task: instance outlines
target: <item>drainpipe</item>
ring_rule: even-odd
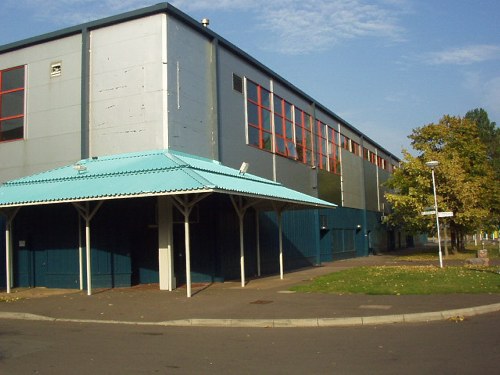
[[[82,67],[81,74],[82,79],[81,80],[81,159],[86,159],[90,157],[90,125],[89,127],[90,119],[90,111],[89,107],[90,97],[90,31],[85,27],[82,31],[82,59],[81,63]]]

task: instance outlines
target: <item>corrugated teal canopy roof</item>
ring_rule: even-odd
[[[72,165],[6,182],[0,186],[0,207],[9,207],[68,202],[76,202],[96,200],[193,193],[213,192],[240,195],[268,200],[286,202],[302,206],[311,206],[323,208],[334,208],[336,205],[285,187],[278,183],[250,174],[240,174],[238,170],[224,166],[216,161],[175,151],[157,150],[146,152],[123,154],[82,160]]]

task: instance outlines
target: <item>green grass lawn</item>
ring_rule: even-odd
[[[414,253],[407,255],[398,257],[399,260],[410,261],[438,261],[438,251],[437,247],[418,249]],[[476,246],[472,245],[468,245],[465,250],[460,251],[454,255],[449,249],[449,256],[445,258],[444,248],[442,248],[442,254],[444,260],[464,260],[476,257],[476,251],[482,249],[481,245]],[[488,249],[488,256],[490,259],[499,258],[500,256],[499,252],[498,245],[493,245],[484,246],[487,251]]]
[[[350,294],[390,295],[470,293],[500,293],[500,275],[498,267],[490,267],[464,266],[439,268],[435,266],[373,266],[371,267],[358,267],[337,272],[314,279],[310,284],[293,287],[292,290],[300,292],[317,293]]]

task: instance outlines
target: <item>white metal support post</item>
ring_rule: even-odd
[[[184,195],[182,198],[174,195],[172,202],[175,207],[182,213],[184,217],[185,241],[185,254],[186,276],[186,282],[187,296],[189,299],[192,295],[191,271],[190,250],[190,230],[189,217],[194,206],[200,201],[211,194],[209,193],[198,195],[194,195],[194,199],[190,200],[188,195]]]
[[[438,251],[440,268],[442,268],[443,264],[441,246],[440,228],[439,223],[439,217],[437,201],[436,187],[435,178],[435,174],[434,170],[439,164],[439,162],[435,161],[430,161],[425,163],[427,166],[431,168],[433,187],[434,202],[435,210],[436,221],[438,240]]]
[[[246,283],[245,276],[245,265],[244,242],[244,216],[247,209],[257,202],[251,202],[244,204],[243,196],[238,196],[238,202],[234,196],[230,195],[230,198],[233,205],[238,216],[239,220],[240,247],[240,268],[241,282],[241,286],[244,287]]]
[[[278,226],[279,251],[279,259],[280,275],[280,279],[284,279],[284,269],[283,248],[283,236],[282,231],[283,233],[282,222],[282,214],[285,209],[286,205],[286,204],[280,206],[275,202],[273,202],[273,206],[277,216]]]
[[[255,223],[256,227],[256,247],[257,267],[257,274],[260,278],[261,274],[261,264],[260,243],[260,227],[259,229],[260,222],[259,217],[260,213],[258,209],[255,209],[256,221]]]
[[[11,237],[12,231],[12,222],[16,215],[19,210],[19,207],[16,207],[11,213],[6,215],[5,243],[6,247],[6,292],[11,294],[11,288],[13,284],[13,274],[12,269],[13,265],[12,254],[12,241]]]
[[[99,201],[91,211],[89,202],[85,202],[85,205],[83,206],[77,203],[72,203],[77,210],[80,215],[85,221],[85,230],[86,252],[86,264],[87,286],[87,295],[92,295],[91,264],[91,256],[90,233],[90,223],[92,219],[102,205],[104,201]],[[80,279],[82,279],[82,275],[80,275]]]
[[[280,274],[280,279],[283,280],[284,271],[283,254],[283,250],[282,221],[282,211],[278,209],[277,214],[279,233],[279,254]]]

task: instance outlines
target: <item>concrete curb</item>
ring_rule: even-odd
[[[323,327],[339,327],[362,326],[409,323],[417,323],[447,320],[461,321],[466,318],[500,311],[500,303],[487,305],[443,311],[405,314],[362,317],[330,318],[279,319],[185,319],[156,322],[127,321],[82,319],[55,318],[27,313],[0,312],[0,319],[78,323],[85,324],[113,324],[147,326],[184,327],[201,327],[252,328],[300,328]]]

